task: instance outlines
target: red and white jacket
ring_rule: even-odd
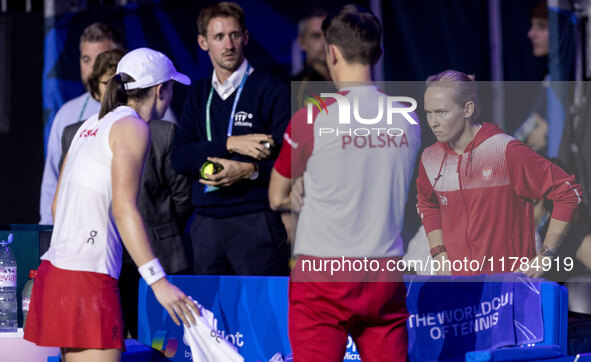
[[[417,210],[427,233],[438,229],[442,230],[444,243],[450,260],[478,260],[483,269],[475,272],[463,268],[453,274],[478,274],[482,272],[509,272],[512,263],[507,257],[533,257],[535,253],[535,238],[533,200],[546,198],[554,202],[552,218],[566,222],[570,222],[578,205],[582,202],[582,191],[574,178],[548,160],[536,153],[524,144],[505,134],[494,124],[485,122],[462,154],[455,153],[447,143],[438,142],[424,150],[419,167],[419,176],[417,180],[418,196]]]

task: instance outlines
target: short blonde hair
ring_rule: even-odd
[[[474,75],[470,75],[454,70],[446,70],[438,74],[429,76],[426,81],[426,85],[427,89],[434,86],[452,88],[454,92],[453,97],[455,103],[463,107],[467,102],[472,101],[474,104],[474,112],[470,119],[473,122],[478,116],[480,112],[480,108],[478,99],[477,86]]]

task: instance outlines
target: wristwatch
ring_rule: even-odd
[[[540,248],[539,253],[540,255],[550,257],[554,257],[556,253],[550,249],[550,248],[545,245],[544,245]]]
[[[254,167],[255,167],[254,171],[252,171],[248,177],[249,180],[256,180],[258,178],[259,174],[259,169],[257,164],[255,163],[253,163]]]
[[[444,245],[438,245],[430,249],[430,253],[433,258],[434,258],[438,255],[444,252],[446,252],[446,249]]]

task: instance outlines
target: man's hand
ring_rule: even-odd
[[[304,198],[305,194],[303,176],[299,176],[294,182],[292,186],[290,194],[292,203],[291,207],[292,211],[297,213],[301,212],[301,209],[304,203]]]
[[[251,157],[255,159],[260,160],[267,158],[271,155],[271,151],[262,143],[269,143],[273,148],[275,145],[274,141],[271,135],[259,134],[246,134],[248,135],[232,136],[228,137],[226,147],[228,151]]]
[[[213,175],[206,174],[207,179],[200,179],[199,182],[206,185],[218,187],[226,187],[231,185],[240,180],[247,178],[255,169],[255,164],[247,162],[242,162],[220,158],[212,157],[208,157],[209,161],[218,163],[223,166],[223,171]]]
[[[166,278],[162,278],[151,285],[153,291],[158,301],[168,312],[175,324],[180,325],[179,317],[186,326],[194,325],[196,321],[193,315],[189,309],[190,307],[199,317],[200,313],[199,310],[195,302],[174,285],[169,282]]]
[[[537,152],[543,149],[547,146],[548,123],[537,113],[532,114],[536,121],[536,126],[529,135],[526,141],[527,145]]]

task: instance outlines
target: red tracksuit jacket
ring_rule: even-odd
[[[478,260],[482,270],[470,271],[462,267],[460,271],[452,271],[453,274],[469,274],[508,272],[513,262],[508,257],[533,257],[535,253],[535,238],[533,200],[546,198],[554,202],[552,218],[567,222],[571,221],[578,204],[582,203],[582,191],[574,178],[524,144],[505,134],[494,124],[484,123],[472,141],[461,155],[454,152],[447,143],[438,142],[424,150],[419,167],[419,176],[417,180],[418,196],[417,210],[427,233],[438,229],[442,230],[444,244],[451,260]]]

